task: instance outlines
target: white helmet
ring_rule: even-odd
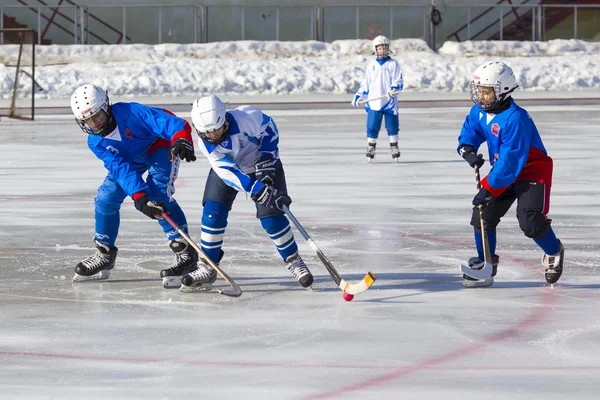
[[[496,112],[502,109],[508,101],[512,93],[518,86],[515,76],[511,68],[507,65],[500,61],[487,62],[481,65],[475,70],[470,86],[471,97],[472,101],[485,111],[490,112]],[[480,86],[494,88],[495,100],[483,103],[478,88]]]
[[[226,137],[229,126],[226,116],[226,108],[222,101],[215,95],[199,98],[194,101],[191,113],[191,118],[194,126],[199,136],[206,141],[217,144],[223,141]]]
[[[385,45],[388,47],[384,51],[383,55],[381,56],[378,55],[378,59],[379,58],[383,59],[387,57],[391,51],[389,49],[390,44],[390,40],[386,37],[382,35],[380,35],[373,39],[372,43],[375,54],[377,55],[377,50],[377,46],[381,45]]]
[[[77,122],[83,131],[89,134],[102,134],[112,117],[110,109],[109,99],[106,92],[101,88],[92,84],[84,84],[76,89],[72,95],[70,102],[72,111],[76,118]],[[102,111],[106,113],[106,124],[98,128],[90,128],[85,121],[95,116]]]

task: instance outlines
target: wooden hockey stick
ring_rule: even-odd
[[[360,282],[355,284],[345,281],[324,254],[317,246],[310,236],[291,212],[284,204],[283,210],[288,218],[291,220],[301,234],[315,252],[327,270],[331,277],[339,288],[346,293],[354,295],[364,292],[372,286],[376,279],[376,277],[372,272],[368,272]]]
[[[356,103],[359,105],[362,105],[375,100],[379,100],[390,96],[387,94],[385,95],[374,98],[363,100],[362,100]],[[391,92],[392,96],[394,96],[400,93],[399,91],[395,91]]]
[[[206,263],[220,274],[222,278],[230,284],[232,288],[231,290],[225,289],[216,289],[221,294],[232,297],[238,297],[242,295],[242,291],[235,281],[234,281],[202,251],[200,247],[182,230],[176,224],[164,211],[161,215],[189,244],[196,250],[200,258]]]
[[[483,213],[484,206],[482,204],[478,205],[480,221],[480,226],[482,237],[485,265],[480,269],[474,269],[468,266],[461,264],[461,271],[465,274],[476,279],[486,279],[492,276],[493,270],[492,253],[491,255]],[[475,168],[475,173],[477,185],[477,189],[481,190],[479,166]]]

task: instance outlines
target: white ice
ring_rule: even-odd
[[[214,293],[185,294],[162,288],[158,273],[174,259],[157,224],[136,211],[128,198],[123,205],[117,265],[108,281],[72,284],[74,264],[93,252],[93,196],[106,171],[86,147],[86,137],[69,116],[42,116],[34,122],[1,120],[0,178],[0,399],[397,399],[466,400],[597,399],[600,386],[599,244],[600,228],[598,157],[599,105],[528,107],[555,162],[550,218],[566,249],[565,273],[554,289],[545,284],[540,249],[520,232],[513,207],[498,228],[499,271],[493,288],[463,289],[458,265],[474,255],[473,233],[469,223],[475,186],[473,170],[455,153],[456,138],[468,107],[434,108],[401,108],[400,163],[392,162],[383,128],[374,164],[365,163],[364,111],[353,109],[265,110],[274,117],[281,133],[281,150],[294,214],[346,280],[357,281],[370,270],[378,276],[373,288],[347,303],[307,244],[296,234],[302,254],[316,277],[313,293],[299,287],[284,266],[256,218],[252,202],[240,194],[232,210],[224,244],[225,258],[221,265],[245,291],[237,300]],[[199,240],[202,192],[209,165],[203,158],[181,167],[176,196],[187,215],[192,236]]]

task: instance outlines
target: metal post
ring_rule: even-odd
[[[127,8],[126,7],[122,7],[122,33],[121,44],[126,44],[127,38],[126,40],[127,34],[126,25],[126,17],[127,19],[126,12]]]
[[[37,9],[37,28],[38,26],[37,32],[38,36],[37,40],[40,45],[41,43],[41,9],[39,6]],[[33,36],[32,39],[33,41]]]
[[[535,21],[536,7],[532,7],[532,19],[531,24],[532,22],[532,36],[531,40],[534,41],[535,41]]]
[[[392,6],[390,6],[390,13],[389,11],[390,17],[390,26],[389,31],[390,31],[389,35],[390,39],[393,39],[393,19],[394,7]]]
[[[543,18],[542,11],[545,10],[544,8],[540,6],[540,7],[538,10],[538,22],[537,26],[538,36],[537,36],[539,41],[544,40],[544,38],[542,35],[542,24]]]
[[[280,7],[278,5],[276,8],[276,40],[279,41],[280,32],[280,28],[279,11]]]
[[[574,6],[574,39],[577,39],[578,37],[578,22],[577,24],[578,16],[578,7],[576,6]]]
[[[242,5],[241,14],[241,40],[245,40],[245,25],[244,27],[245,19],[245,9]]]

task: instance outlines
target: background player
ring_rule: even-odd
[[[401,155],[398,147],[399,133],[398,105],[396,96],[403,88],[403,81],[402,72],[397,61],[390,57],[390,40],[384,36],[377,36],[373,41],[376,58],[370,61],[365,71],[365,77],[358,90],[352,102],[355,107],[361,106],[360,102],[371,98],[375,98],[387,95],[387,97],[367,102],[364,106],[367,113],[367,141],[368,145],[366,155],[370,161],[375,157],[376,144],[382,121],[385,117],[385,125],[388,132],[392,157],[397,161]]]

